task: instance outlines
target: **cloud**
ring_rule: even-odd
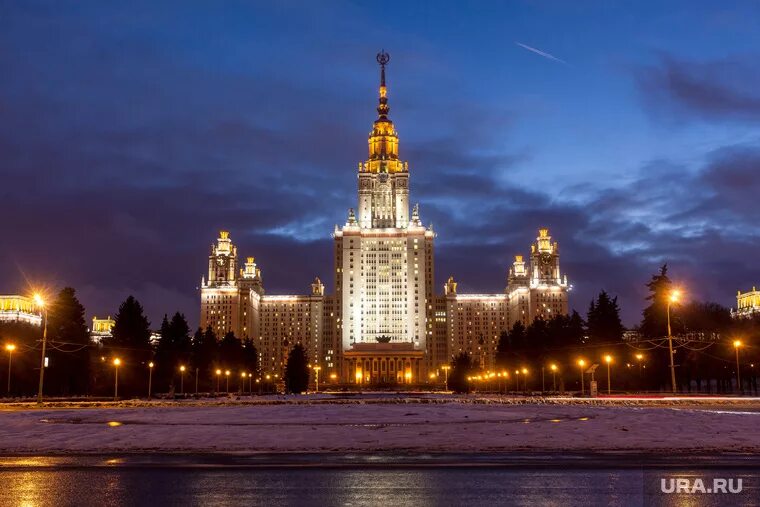
[[[735,58],[703,62],[683,60],[668,54],[662,54],[656,64],[638,68],[635,75],[638,88],[650,110],[659,114],[665,112],[678,119],[698,118],[709,120],[757,121],[760,117],[760,93],[757,86],[760,81],[760,68],[756,58]]]

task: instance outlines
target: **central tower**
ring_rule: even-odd
[[[421,360],[425,356],[432,334],[433,288],[433,230],[422,225],[418,206],[414,206],[410,217],[408,164],[399,160],[399,140],[389,113],[386,67],[390,56],[383,51],[377,55],[380,71],[378,115],[368,139],[369,158],[358,166],[358,215],[350,208],[345,226],[335,228],[335,282],[342,352],[354,357],[352,371],[343,371],[346,378],[355,379],[360,374],[364,381],[417,382],[425,366]],[[409,352],[400,371],[397,363],[386,355],[392,350],[395,354],[405,350]]]

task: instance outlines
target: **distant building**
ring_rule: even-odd
[[[527,326],[538,317],[547,319],[568,313],[568,278],[560,271],[558,243],[541,227],[527,262],[519,254],[509,268],[504,290],[497,294],[459,294],[453,276],[445,283],[443,296],[434,294],[434,233],[432,225],[423,225],[418,205],[409,206],[409,164],[399,159],[399,138],[390,117],[384,70],[389,58],[383,53],[377,56],[381,69],[377,115],[368,138],[368,158],[357,165],[358,208],[349,210],[344,225],[333,228],[335,294],[326,296],[320,279],[316,277],[308,295],[265,295],[261,273],[251,256],[239,271],[237,249],[225,230],[212,246],[208,260],[208,275],[201,280],[200,326],[210,326],[219,337],[231,331],[241,338],[252,338],[257,348],[263,373],[281,374],[290,348],[299,343],[306,349],[312,364],[321,366],[322,378],[354,383],[424,383],[457,354],[467,352],[481,368],[492,370],[500,334],[519,321]]]
[[[32,298],[18,295],[0,295],[0,322],[20,322],[40,326],[42,321],[41,312],[39,308]]]
[[[112,331],[116,321],[109,316],[105,319],[99,319],[94,315],[92,321],[92,326],[90,330],[90,338],[94,343],[101,344],[103,339],[112,337]]]
[[[738,291],[737,294],[737,308],[731,312],[734,318],[747,318],[760,315],[760,291],[753,286],[751,291],[744,292]]]

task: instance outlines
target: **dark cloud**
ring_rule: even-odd
[[[709,120],[742,120],[757,121],[760,117],[760,93],[756,84],[760,81],[760,67],[757,63],[757,58],[740,58],[706,62],[687,61],[666,54],[661,56],[657,64],[639,68],[636,77],[641,92],[651,111],[657,114],[668,113],[677,118],[692,118],[697,117]]]

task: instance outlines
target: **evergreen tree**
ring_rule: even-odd
[[[193,368],[198,369],[202,384],[209,390],[216,388],[215,370],[220,367],[218,359],[219,351],[217,339],[211,327],[209,325],[204,332],[199,328],[196,332],[192,340],[191,351],[191,363]]]
[[[651,281],[647,283],[647,287],[650,293],[646,299],[651,302],[643,311],[643,318],[640,328],[640,332],[647,337],[653,337],[664,336],[667,332],[667,311],[668,299],[672,291],[673,285],[671,280],[667,275],[667,263],[660,268],[660,272],[656,275],[652,276]],[[675,324],[674,318],[671,323]]]
[[[502,331],[500,335],[496,350],[495,357],[495,361],[497,368],[506,368],[508,364],[509,358],[509,333],[506,331]]]
[[[88,329],[85,322],[85,309],[77,299],[73,288],[68,287],[61,290],[51,305],[49,312],[48,332],[49,348],[47,354],[50,359],[46,384],[48,392],[65,395],[76,394],[86,394],[89,390],[89,373],[90,339]]]
[[[568,321],[567,340],[567,345],[579,345],[584,342],[586,333],[585,324],[578,312],[574,310],[570,316]]]
[[[243,364],[242,349],[242,343],[240,339],[236,337],[232,331],[228,331],[219,344],[219,357],[222,367],[228,369],[235,371],[240,370]]]
[[[622,340],[624,329],[620,317],[620,310],[617,301],[617,297],[611,298],[605,291],[601,291],[596,299],[591,302],[587,316],[588,336],[588,341],[594,344],[614,342],[618,342]]]
[[[527,342],[526,329],[521,321],[517,321],[509,332],[508,337],[509,347],[513,350],[521,350],[527,347]]]
[[[243,341],[243,351],[242,355],[243,361],[243,368],[256,376],[258,375],[259,363],[258,351],[255,346],[253,339],[248,338]]]
[[[465,393],[470,391],[470,383],[467,378],[472,374],[473,366],[470,356],[466,353],[462,352],[454,358],[451,364],[451,371],[448,378],[448,385],[451,390],[458,393]]]
[[[155,392],[161,392],[170,390],[173,383],[173,378],[174,366],[176,362],[174,351],[173,337],[171,332],[167,315],[164,316],[160,330],[160,336],[156,347],[155,358],[155,369],[153,379],[153,383]]]
[[[285,369],[285,386],[286,392],[298,394],[305,392],[308,387],[309,377],[308,358],[302,344],[296,344],[289,353]]]
[[[150,325],[141,305],[133,296],[129,296],[121,305],[116,316],[111,338],[104,340],[104,344],[108,358],[109,366],[113,358],[117,357],[122,361],[119,370],[119,392],[126,396],[145,392],[147,388],[147,375],[145,375],[146,364],[150,359],[152,352],[150,341]]]

